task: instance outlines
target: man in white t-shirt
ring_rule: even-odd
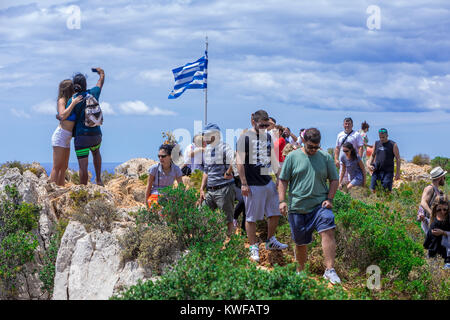
[[[202,134],[196,134],[193,139],[193,143],[186,147],[184,154],[184,165],[181,167],[182,171],[185,167],[188,167],[192,173],[196,169],[203,171],[203,153],[207,144],[203,140]]]
[[[344,131],[340,132],[337,136],[336,145],[334,155],[335,164],[340,170],[339,175],[341,172],[341,166],[340,159],[343,154],[341,146],[346,142],[350,142],[358,153],[361,158],[363,154],[363,149],[364,143],[363,139],[358,131],[353,131],[353,120],[349,117],[345,118],[343,123]],[[343,182],[345,183],[348,180],[347,173],[345,173]]]

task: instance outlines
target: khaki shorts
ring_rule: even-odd
[[[209,206],[213,210],[218,208],[224,211],[226,215],[227,222],[233,222],[234,212],[235,191],[234,187],[234,183],[230,184],[217,190],[207,191],[205,198],[205,204]]]
[[[275,216],[280,216],[278,194],[274,182],[270,181],[267,185],[263,186],[249,186],[250,190],[250,196],[243,196],[245,204],[246,214],[246,221],[250,222],[254,222],[264,220],[264,216],[268,217]]]

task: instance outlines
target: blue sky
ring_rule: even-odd
[[[169,100],[167,96],[173,88],[172,69],[196,60],[203,55],[206,35],[209,39],[208,102],[208,122],[216,122],[223,130],[249,127],[250,113],[263,108],[281,124],[296,132],[303,127],[318,127],[322,133],[324,147],[334,146],[337,133],[342,130],[342,120],[350,115],[358,129],[364,119],[370,124],[369,143],[377,139],[376,129],[388,127],[391,139],[397,142],[402,157],[409,160],[417,153],[450,157],[450,35],[450,1],[350,1],[236,0],[110,1],[17,0],[0,2],[0,136],[2,147],[0,163],[10,160],[52,162],[51,136],[58,123],[55,118],[57,87],[59,82],[79,71],[88,75],[88,86],[94,86],[98,78],[89,68],[99,66],[105,70],[106,80],[100,99],[104,114],[102,153],[104,162],[121,162],[136,157],[154,158],[162,141],[161,132],[183,128],[193,133],[195,120],[203,120],[204,94],[202,90],[187,90],[179,99]],[[366,24],[371,15],[366,9],[373,4],[380,9],[380,29],[370,30]],[[80,29],[68,29],[67,24],[72,4],[81,9]],[[71,162],[77,160],[72,149]]]

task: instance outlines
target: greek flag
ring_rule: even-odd
[[[178,97],[187,89],[198,89],[207,88],[207,64],[208,62],[207,53],[205,50],[205,55],[193,63],[189,63],[182,67],[177,68],[172,70],[175,80],[174,88],[167,98],[174,99]]]

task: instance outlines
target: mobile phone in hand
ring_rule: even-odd
[[[94,72],[98,73],[98,70],[95,68],[91,68],[91,71]]]

